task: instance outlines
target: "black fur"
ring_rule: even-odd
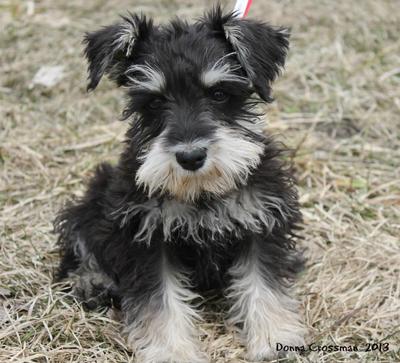
[[[265,23],[249,19],[238,19],[229,14],[223,16],[221,8],[217,7],[206,15],[206,24],[216,33],[224,37],[224,28],[228,29],[234,27],[240,30],[242,36],[239,40],[242,45],[247,49],[248,55],[247,59],[239,59],[243,68],[254,84],[255,90],[264,101],[272,102],[270,85],[276,78],[279,74],[280,70],[284,65],[287,52],[289,45],[289,29],[282,27],[273,27]],[[237,52],[237,44],[232,44],[233,49]]]
[[[89,79],[88,90],[94,90],[102,77],[106,72],[119,86],[126,84],[127,79],[124,73],[127,68],[134,58],[130,56],[126,56],[126,48],[117,48],[116,42],[120,33],[123,28],[123,23],[119,23],[113,25],[107,26],[93,33],[87,33],[84,39],[84,43],[86,44],[85,55],[89,62]],[[125,24],[129,24],[133,27],[137,28],[137,41],[141,42],[146,40],[152,32],[153,26],[152,21],[143,16],[130,15],[123,18]]]
[[[87,34],[85,53],[89,63],[89,89],[95,89],[104,73],[121,86],[129,86],[129,76],[141,78],[141,74],[129,74],[129,67],[134,64],[155,65],[166,77],[166,85],[161,94],[129,88],[128,101],[124,116],[132,121],[126,139],[126,148],[116,166],[102,164],[97,168],[84,197],[64,209],[57,218],[55,225],[61,251],[61,262],[56,278],[62,279],[79,270],[89,256],[93,256],[98,270],[112,280],[113,286],[107,290],[108,302],[103,298],[100,304],[128,301],[133,312],[127,321],[132,321],[150,301],[159,307],[162,276],[162,262],[165,258],[171,266],[188,274],[193,290],[203,293],[209,290],[224,291],[231,281],[227,271],[240,257],[248,254],[252,246],[256,245],[270,285],[279,290],[288,284],[302,268],[304,262],[295,247],[295,239],[301,218],[292,174],[281,159],[281,148],[269,138],[243,127],[240,121],[252,121],[258,117],[253,108],[259,101],[255,93],[264,100],[270,101],[270,85],[283,65],[288,45],[287,34],[265,24],[251,20],[238,20],[231,14],[225,15],[217,8],[202,19],[190,25],[177,19],[166,26],[155,26],[146,17],[129,16],[121,23],[106,27],[96,32]],[[234,229],[215,236],[206,226],[198,228],[199,243],[182,227],[171,231],[170,241],[165,241],[162,225],[150,225],[154,230],[150,243],[134,241],[146,212],[132,216],[124,212],[129,206],[140,205],[149,200],[147,192],[135,183],[135,176],[142,163],[139,157],[145,148],[168,127],[166,142],[170,147],[182,141],[200,138],[212,140],[221,125],[239,131],[245,138],[264,144],[264,150],[260,163],[248,178],[246,185],[237,188],[256,189],[262,194],[282,201],[283,209],[291,212],[284,215],[277,209],[271,208],[275,222],[271,231],[264,225],[260,231],[249,230],[237,223]],[[214,101],[214,90],[205,89],[200,83],[197,76],[207,64],[213,63],[225,55],[228,63],[235,67],[235,75],[250,78],[248,84],[224,82],[217,86],[228,98],[222,102]],[[224,32],[226,26],[237,26],[241,31],[241,41],[249,51],[250,57],[245,63],[233,53],[238,45],[229,43]],[[200,212],[221,201],[226,196],[203,192],[192,204]],[[133,44],[121,45],[119,38],[127,22],[136,29]],[[164,193],[151,196],[159,206],[175,197]],[[249,75],[252,71],[258,76],[253,79]]]
[[[178,260],[193,276],[193,286],[202,291],[214,289],[222,290],[226,285],[225,272],[238,254],[250,240],[255,239],[269,263],[271,271],[278,279],[293,279],[296,273],[302,269],[303,261],[301,257],[295,250],[295,243],[293,237],[297,237],[296,232],[300,227],[301,217],[291,174],[277,158],[280,153],[275,144],[266,142],[267,148],[261,165],[249,180],[248,185],[259,187],[270,195],[284,197],[285,201],[295,212],[288,220],[284,220],[280,214],[276,212],[275,217],[280,222],[271,233],[266,230],[256,236],[250,231],[245,230],[241,239],[227,233],[221,240],[211,236],[206,229],[201,229],[200,234],[205,241],[210,240],[211,244],[199,244],[190,239],[182,239],[179,235],[185,235],[185,231],[175,230],[171,243],[162,244],[163,238],[161,231],[157,231],[153,236],[154,241],[150,246],[132,242],[139,227],[139,220],[131,220],[127,226],[120,228],[122,215],[115,219],[115,212],[122,206],[131,203],[141,204],[148,199],[141,189],[132,184],[131,172],[126,173],[123,164],[130,161],[122,158],[119,164],[114,170],[108,163],[98,167],[85,196],[82,200],[64,210],[56,220],[56,230],[60,235],[59,243],[62,248],[63,256],[57,278],[65,278],[70,271],[76,268],[77,256],[72,253],[70,245],[75,239],[78,232],[105,271],[121,288],[121,294],[127,293],[127,287],[133,287],[137,279],[134,275],[141,273],[148,276],[145,270],[147,253],[151,262],[163,248],[170,255],[172,260]],[[211,198],[205,196],[197,201],[197,209],[207,208]],[[149,266],[153,268],[158,265],[152,261]],[[164,199],[160,196],[160,203]],[[134,164],[136,160],[130,160]]]

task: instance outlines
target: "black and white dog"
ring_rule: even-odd
[[[128,99],[123,118],[131,120],[126,137],[126,147],[116,167],[104,163],[98,167],[83,199],[68,207],[59,216],[55,224],[63,257],[56,278],[73,280],[73,292],[90,308],[113,304],[122,310],[129,344],[134,350],[139,362],[178,362],[192,363],[208,361],[200,351],[196,328],[202,294],[211,290],[223,293],[230,305],[228,321],[239,328],[251,361],[275,356],[277,343],[302,346],[304,331],[295,301],[287,291],[304,262],[294,242],[301,218],[297,197],[291,173],[280,158],[282,149],[265,133],[256,108],[258,103],[272,101],[270,86],[284,64],[288,43],[288,31],[258,21],[238,19],[232,14],[225,14],[217,7],[192,25],[178,19],[160,27],[144,16],[128,15],[118,23],[87,34],[85,54],[89,63],[89,90],[95,89],[104,74],[127,90]]]

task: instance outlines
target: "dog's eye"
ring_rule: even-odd
[[[217,102],[221,103],[225,101],[229,98],[228,94],[221,90],[214,90],[211,95],[213,100]]]
[[[155,98],[148,103],[148,107],[153,110],[156,110],[162,107],[163,103],[163,100],[160,98]]]

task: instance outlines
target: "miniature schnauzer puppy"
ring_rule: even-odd
[[[271,85],[283,66],[288,47],[288,31],[255,20],[239,19],[233,14],[225,14],[217,7],[192,24],[177,19],[164,26],[155,25],[149,18],[130,14],[117,23],[85,35],[85,54],[89,64],[89,90],[94,90],[104,74],[127,91],[127,105],[122,117],[130,120],[124,150],[117,165],[101,164],[97,168],[84,197],[62,211],[55,222],[62,258],[57,275],[58,280],[68,278],[73,281],[73,292],[90,308],[113,305],[121,310],[129,343],[139,362],[169,362],[192,363],[208,361],[201,351],[195,323],[200,319],[201,296],[210,291],[224,295],[228,304],[227,320],[239,330],[251,360],[260,360],[276,356],[276,344],[302,345],[304,332],[296,302],[287,291],[303,265],[303,259],[294,244],[301,219],[297,194],[291,173],[281,158],[282,148],[265,134],[258,103],[271,101]]]

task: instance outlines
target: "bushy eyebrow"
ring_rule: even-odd
[[[136,90],[142,90],[154,92],[159,94],[165,88],[166,82],[164,74],[157,67],[151,66],[147,64],[137,64],[129,67],[125,73],[128,78],[129,82],[127,87],[132,88]]]
[[[236,53],[230,53],[225,55],[216,61],[212,66],[207,69],[203,71],[200,77],[202,83],[207,87],[211,87],[218,83],[223,82],[238,82],[246,84],[249,84],[249,80],[245,77],[239,75],[234,72],[238,70],[242,67],[239,65],[233,65],[225,60],[226,58]]]

